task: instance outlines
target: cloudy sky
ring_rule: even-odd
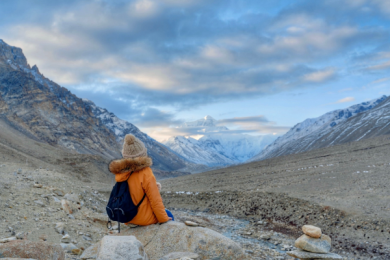
[[[97,1],[2,0],[0,4],[0,38],[9,44],[22,48],[30,64],[37,64],[43,74],[83,98],[89,99],[113,112],[119,117],[133,123],[159,140],[177,132],[175,126],[210,115],[236,131],[252,134],[281,134],[297,123],[307,118],[320,116],[326,112],[390,94],[390,0],[297,0],[293,1],[269,0],[172,0]]]

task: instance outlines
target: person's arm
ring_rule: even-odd
[[[168,221],[170,219],[167,214],[164,207],[160,193],[157,186],[155,177],[153,174],[151,169],[149,169],[151,173],[147,175],[145,182],[143,185],[147,196],[150,202],[153,211],[158,220],[159,223],[164,223]]]

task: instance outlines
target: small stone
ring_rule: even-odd
[[[302,250],[311,252],[316,253],[327,253],[330,251],[331,247],[331,238],[328,236],[323,234],[320,238],[313,238],[306,235],[303,235],[296,240],[295,243],[295,247],[302,249]]]
[[[196,227],[200,225],[199,224],[195,222],[191,221],[185,221],[184,223],[186,224],[184,225]]]
[[[61,202],[62,207],[65,213],[68,214],[72,214],[73,212],[68,201],[64,199],[62,199]]]
[[[67,193],[64,197],[64,199],[65,199],[72,202],[76,203],[80,203],[80,201],[79,196],[75,194],[71,194]]]
[[[34,184],[33,187],[36,188],[41,188],[44,186],[41,184]]]
[[[70,243],[62,243],[60,244],[64,251],[68,253],[71,253],[72,251],[73,250],[78,249],[74,244]]]
[[[11,241],[17,240],[17,238],[15,237],[10,237],[8,238],[0,239],[0,243],[7,243]]]
[[[71,237],[67,234],[65,235],[61,238],[61,243],[71,243]]]
[[[83,239],[87,241],[92,241],[92,238],[91,238],[87,236],[82,236]]]
[[[71,214],[68,215],[69,218],[74,220],[76,218]]]
[[[56,232],[60,234],[64,234],[65,228],[65,223],[61,222],[57,223],[56,222],[55,230],[58,231]]]
[[[75,249],[71,250],[71,254],[75,255],[79,255],[83,252],[82,249],[76,248],[78,249]]]
[[[272,235],[270,234],[263,234],[259,236],[260,239],[265,240],[270,240]]]
[[[111,230],[118,230],[118,225],[117,224],[113,226],[112,226]]]
[[[65,194],[62,190],[56,189],[54,189],[53,192],[54,193],[58,196],[64,196]]]
[[[315,238],[320,238],[322,234],[322,232],[320,228],[310,225],[304,225],[302,228],[303,233],[310,237]]]
[[[39,237],[40,240],[43,241],[47,241],[47,235],[45,234],[41,234]]]
[[[340,255],[332,253],[328,253],[324,254],[307,252],[299,250],[297,250],[295,251],[288,252],[286,253],[290,256],[304,260],[316,259],[327,260],[333,260],[344,259]]]
[[[16,238],[19,239],[24,239],[25,233],[24,232],[20,232],[16,234]]]
[[[35,202],[34,200],[34,203],[42,207],[43,207],[47,206],[40,200],[36,200]]]

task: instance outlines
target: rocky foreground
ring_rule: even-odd
[[[5,162],[0,165],[0,201],[2,210],[0,214],[0,257],[19,257],[35,259],[96,259],[100,249],[95,247],[106,241],[105,238],[118,235],[117,226],[110,230],[106,228],[107,217],[104,210],[109,192],[112,186],[110,182],[106,183],[91,181],[87,183],[73,178],[69,175],[63,174],[52,168],[37,168],[27,165]],[[230,228],[227,219],[215,221],[209,220],[210,216],[199,218],[193,215],[175,210],[176,221],[161,225],[156,225],[132,229],[121,225],[121,236],[134,236],[140,241],[149,259],[171,259],[168,254],[180,252],[194,252],[198,255],[194,259],[212,259],[216,257],[223,259],[261,259],[258,255],[267,255],[271,260],[275,256],[279,256],[283,259],[288,259],[286,254],[279,254],[276,250],[263,247],[256,251],[244,247],[245,243],[234,237],[228,237],[220,234],[220,226]],[[245,237],[244,225],[237,228],[237,234]],[[189,220],[196,223],[190,226],[182,224]],[[230,222],[232,226],[236,227],[238,222]],[[284,243],[293,245],[293,241]]]
[[[339,159],[337,164],[335,156],[327,156],[328,160],[322,164],[315,164],[313,160],[301,160],[300,167],[290,161],[280,165],[276,174],[265,172],[259,173],[252,170],[248,173],[243,170],[245,166],[241,166],[240,176],[233,174],[238,168],[219,170],[228,172],[228,177],[220,172],[212,176],[202,174],[176,178],[163,181],[163,197],[166,207],[173,210],[178,222],[192,221],[201,227],[205,227],[215,231],[232,240],[242,248],[247,259],[294,259],[286,253],[298,250],[293,241],[302,235],[301,227],[307,224],[316,225],[332,239],[332,253],[338,254],[347,259],[389,259],[389,222],[385,217],[386,208],[382,208],[382,218],[375,215],[367,216],[339,209],[330,205],[317,203],[312,197],[318,193],[309,191],[304,198],[297,198],[285,193],[261,190],[263,184],[272,187],[277,180],[279,186],[284,186],[282,172],[292,171],[289,182],[298,183],[298,175],[302,179],[324,178],[322,173],[334,174],[341,169],[350,168],[349,158]],[[46,245],[50,243],[54,245],[53,252],[63,252],[65,259],[79,259],[88,249],[101,242],[104,237],[115,235],[117,230],[107,230],[105,208],[113,182],[112,175],[106,175],[96,170],[99,165],[80,155],[80,161],[70,161],[64,165],[50,162],[65,161],[64,154],[49,148],[35,151],[41,158],[50,157],[47,162],[29,157],[23,160],[20,151],[15,148],[8,148],[0,156],[0,207],[0,238],[4,247],[10,248],[10,245],[30,242]],[[357,183],[371,185],[375,184],[388,168],[387,164],[375,162],[375,167],[369,167],[373,180],[353,179]],[[363,207],[379,206],[387,201],[376,196],[368,197],[366,191],[362,190],[366,203]],[[257,163],[261,170],[277,170]],[[317,189],[322,195],[324,187],[317,185]],[[163,253],[174,253],[178,249],[173,247],[173,251]],[[386,195],[385,190],[381,190],[382,197]],[[381,185],[385,185],[387,179],[383,179]],[[148,247],[145,243],[144,248],[147,254]],[[336,190],[329,189],[334,195]],[[380,154],[374,158],[380,160]],[[342,197],[336,197],[338,202]],[[371,152],[377,150],[372,147]]]

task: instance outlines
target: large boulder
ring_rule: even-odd
[[[38,260],[64,260],[65,256],[64,252],[61,246],[45,242],[33,242],[26,240],[18,240],[16,241],[12,241],[8,243],[0,245],[0,256],[3,258],[30,258]]]
[[[212,230],[201,227],[191,227],[175,221],[170,221],[166,223],[134,228],[124,228],[119,235],[134,236],[143,244],[146,252],[151,260],[157,260],[173,252],[192,252],[198,254],[201,260],[210,259],[238,260],[242,259],[246,259],[244,251],[239,245],[228,238]]]
[[[139,241],[133,236],[105,236],[100,242],[99,249],[96,260],[101,260],[149,260],[144,250],[144,248],[140,241]]]

